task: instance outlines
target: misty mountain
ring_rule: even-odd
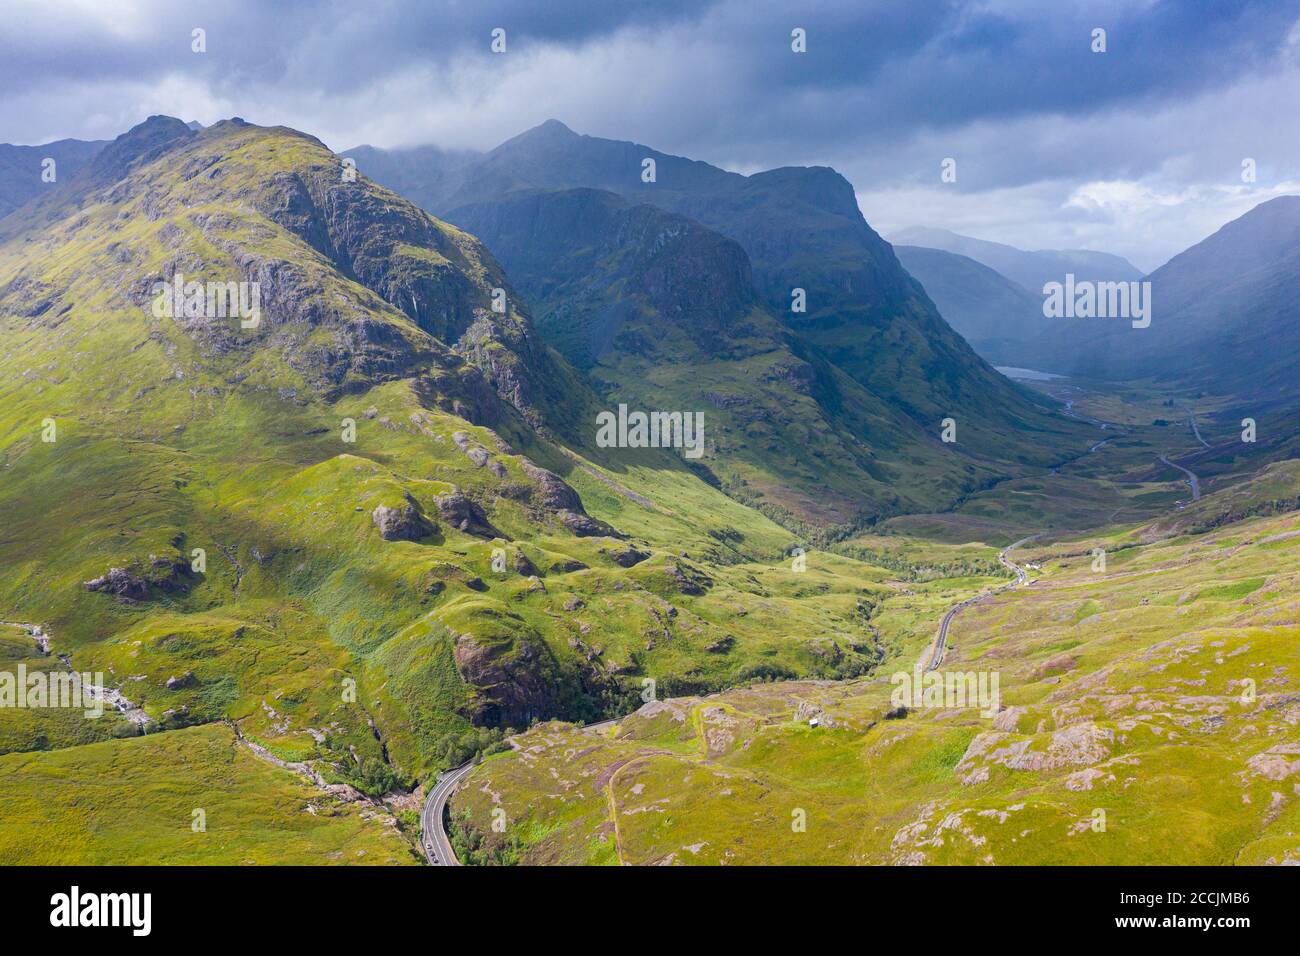
[[[84,167],[106,144],[102,141],[87,141],[72,139],[65,139],[38,146],[19,146],[0,143],[0,218],[42,193],[56,188]],[[54,159],[54,183],[43,180],[46,159]]]
[[[908,272],[920,282],[945,319],[985,359],[998,365],[1014,365],[1039,368],[1046,362],[1050,363],[1055,348],[1044,348],[1038,341],[1046,329],[1042,309],[1042,299],[1000,273],[964,255],[918,246],[894,245],[895,253]]]
[[[401,174],[388,184],[420,197],[430,212],[473,230],[467,208],[481,229],[484,204],[509,201],[513,193],[546,189],[597,188],[689,218],[740,244],[752,264],[754,289],[765,311],[795,333],[802,353],[831,363],[884,405],[911,420],[911,444],[933,442],[942,418],[957,415],[964,424],[960,450],[976,459],[1047,463],[1060,454],[1060,441],[1072,442],[1073,426],[1048,413],[1041,400],[996,374],[947,324],[898,261],[891,247],[870,228],[859,211],[851,184],[829,167],[785,168],[744,176],[637,144],[579,135],[553,119],[469,160],[461,153],[445,161],[438,150],[398,151],[372,168],[373,152],[356,153],[359,171],[369,175]],[[806,298],[806,312],[792,311],[793,293],[800,288]],[[951,465],[960,471],[972,464],[954,459]]]
[[[1164,378],[1227,394],[1280,397],[1300,395],[1293,357],[1300,348],[1300,327],[1295,320],[1300,303],[1300,196],[1283,196],[1264,202],[1170,260],[1151,274],[1153,319],[1149,330],[1115,330],[1098,342],[1091,357],[1099,369],[1112,376],[1137,376],[1154,372]]]
[[[456,220],[491,247],[536,315],[544,337],[592,379],[609,403],[654,409],[704,409],[712,455],[705,463],[730,494],[800,524],[846,524],[904,509],[925,510],[950,497],[974,474],[987,478],[997,473],[985,463],[967,462],[975,472],[953,471],[953,456],[941,447],[916,439],[918,425],[819,356],[765,308],[754,286],[749,258],[738,243],[688,218],[595,189],[515,190],[499,200],[460,207]]]
[[[938,249],[970,258],[1019,284],[1031,293],[1039,295],[1046,282],[1062,282],[1067,273],[1073,273],[1077,279],[1096,281],[1132,281],[1142,277],[1143,273],[1121,256],[1087,250],[1051,250],[1025,251],[1012,246],[963,236],[944,229],[912,227],[901,230],[889,238],[892,243]]]

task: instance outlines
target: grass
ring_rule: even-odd
[[[433,336],[431,311],[402,312],[356,278],[388,263],[444,306],[437,321],[465,322],[505,280],[477,242],[363,180],[354,195],[338,192],[337,159],[313,141],[288,131],[220,124],[132,174],[131,189],[58,197],[0,226],[0,613],[1,619],[41,625],[76,670],[100,670],[151,718],[146,738],[112,713],[96,723],[58,712],[0,712],[0,755],[34,774],[44,765],[89,780],[113,762],[232,726],[282,760],[311,763],[324,777],[369,791],[408,787],[499,743],[503,729],[549,715],[583,720],[623,712],[650,679],[669,692],[710,692],[760,674],[836,678],[865,673],[883,654],[861,602],[891,596],[888,571],[850,556],[811,552],[806,574],[793,571],[786,556],[798,540],[792,532],[699,479],[674,454],[648,453],[612,460],[566,438],[591,398],[562,363],[519,346],[514,314],[462,357]],[[228,277],[251,262],[265,265],[282,283],[256,331],[156,318],[136,292],[171,269],[179,255],[188,278]],[[294,199],[324,217],[348,204],[372,230],[346,270],[314,249],[279,211],[289,186],[307,191]],[[591,516],[611,523],[621,536],[576,537],[542,501],[529,461],[571,481]],[[114,839],[146,861],[178,858],[182,845],[130,840],[129,826],[151,818],[133,803],[107,843],[67,834],[65,859],[108,859]],[[432,527],[420,541],[382,540],[371,513],[412,502]],[[14,772],[0,786],[7,809],[0,835],[39,826],[39,808]],[[441,516],[438,499],[456,489],[476,503],[487,526],[463,531]],[[85,586],[113,568],[124,568],[145,590],[126,601]],[[474,356],[494,375],[534,376],[524,398],[503,399],[487,385]],[[220,773],[222,748],[207,746],[174,757]],[[0,630],[0,665],[28,653],[20,632]],[[261,851],[248,833],[227,844],[227,858]],[[496,670],[468,671],[474,649],[494,654]],[[100,800],[129,785],[127,776],[106,774]],[[512,556],[509,572],[492,570],[494,548]],[[619,563],[629,546],[648,556],[632,568]],[[458,440],[478,447],[491,463],[462,452]],[[185,164],[220,174],[181,176]],[[536,574],[514,569],[525,557]]]
[[[921,710],[887,721],[890,685],[874,681],[762,684],[709,697],[671,700],[623,721],[615,739],[601,740],[552,723],[535,729],[473,773],[452,801],[456,812],[481,822],[491,791],[512,822],[504,837],[563,822],[535,844],[523,840],[521,862],[586,862],[588,846],[616,824],[624,862],[725,863],[1197,864],[1278,863],[1300,858],[1293,728],[1300,673],[1294,659],[1300,546],[1300,516],[1253,518],[1217,532],[1152,541],[1131,549],[1122,565],[1099,576],[1071,541],[1034,548],[1029,554],[1045,566],[1036,583],[966,609],[957,620],[943,670],[997,670],[1004,710],[995,725],[972,710]],[[909,668],[919,649],[915,639],[903,641],[881,671]],[[875,618],[884,630],[904,608],[888,602]],[[803,811],[805,830],[790,828],[795,811]],[[822,727],[807,726],[810,713],[820,713]]]
[[[4,792],[7,825],[0,827],[0,863],[7,865],[128,865],[141,863],[231,865],[258,864],[401,864],[417,862],[410,844],[379,813],[332,799],[291,773],[262,762],[236,743],[228,727],[210,725],[123,741],[99,743],[49,753],[0,755],[0,792]],[[196,811],[202,811],[203,832],[196,832]]]

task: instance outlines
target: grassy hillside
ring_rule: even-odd
[[[213,725],[114,743],[101,743],[47,753],[0,755],[0,791],[4,796],[6,825],[0,826],[0,862],[5,865],[270,864],[407,864],[417,862],[411,843],[395,829],[389,816],[363,804],[350,804],[327,795],[296,776],[264,762],[239,745],[228,727]]]
[[[143,715],[143,726],[111,712],[96,723],[62,711],[4,711],[0,745],[17,771],[0,784],[8,833],[22,845],[38,812],[22,780],[43,765],[76,779],[99,779],[105,805],[132,783],[99,767],[231,725],[266,758],[306,765],[324,785],[347,785],[369,795],[408,788],[538,718],[588,719],[625,711],[648,678],[674,693],[706,693],[758,676],[848,677],[866,672],[881,655],[858,601],[883,583],[887,573],[858,560],[812,554],[806,585],[772,593],[757,570],[787,568],[794,535],[700,479],[674,454],[649,450],[604,457],[572,435],[594,399],[579,376],[539,341],[526,308],[480,243],[365,179],[343,180],[338,159],[307,135],[227,121],[197,133],[158,117],[110,145],[68,186],[0,222],[0,621],[42,626],[51,650],[42,656],[22,629],[4,628],[1,664],[97,671]],[[179,272],[189,279],[260,282],[262,321],[153,314],[153,286]],[[71,840],[60,859],[118,859],[117,836],[96,845]],[[181,849],[148,841],[137,850],[140,861],[176,859]],[[225,744],[177,756],[205,773]],[[248,832],[229,843],[229,860],[260,853]],[[512,305],[504,315],[491,311],[492,289],[506,288]],[[292,771],[264,763],[277,786],[296,785]]]
[[[1032,548],[1019,559],[1039,564],[1034,583],[969,608],[956,619],[942,671],[999,673],[1002,710],[990,718],[973,709],[937,707],[890,715],[892,686],[884,676],[868,682],[777,684],[649,704],[602,737],[550,723],[514,740],[512,751],[491,757],[466,780],[452,806],[453,817],[480,860],[517,859],[525,862],[672,863],[1276,864],[1300,861],[1300,735],[1300,670],[1295,659],[1300,517],[1294,511],[1167,539],[1151,526]],[[924,628],[877,672],[910,671],[942,611],[935,607]],[[1112,548],[1104,574],[1093,571],[1092,548]],[[484,825],[499,806],[510,824],[502,835]],[[892,612],[887,605],[877,619],[886,627]],[[791,829],[801,810],[807,827]]]

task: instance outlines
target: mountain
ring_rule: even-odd
[[[106,144],[102,141],[86,141],[65,139],[38,146],[23,146],[0,144],[0,217],[4,217],[42,192],[55,189],[84,167]],[[55,177],[53,182],[47,182],[45,177],[51,174]],[[50,159],[55,161],[51,169],[45,164]]]
[[[1148,336],[1126,354],[1098,356],[1098,365],[1125,374],[1142,367],[1159,369],[1162,376],[1209,387],[1221,393],[1258,397],[1300,396],[1292,357],[1300,346],[1300,329],[1295,320],[1300,301],[1300,196],[1285,196],[1264,202],[1180,254],[1151,274],[1153,317]]]
[[[947,484],[949,454],[939,446],[913,440],[916,424],[822,359],[766,310],[754,286],[749,258],[739,244],[688,218],[599,189],[516,190],[500,200],[460,207],[456,220],[491,247],[536,313],[543,333],[573,364],[587,371],[611,408],[622,402],[640,409],[704,409],[710,456],[696,465],[716,475],[730,494],[780,516],[786,524],[850,524],[864,517],[902,510],[923,510],[958,493],[959,485]],[[996,472],[977,463],[986,480]],[[910,458],[900,462],[898,450],[907,448]]]
[[[1151,322],[1148,328],[1134,328],[1125,320],[1040,318],[1042,334],[1024,339],[1016,363],[1048,371],[1116,380],[1155,379],[1164,386],[1238,397],[1253,401],[1291,402],[1300,394],[1289,356],[1300,346],[1300,334],[1293,319],[1300,297],[1300,196],[1285,196],[1264,202],[1175,257],[1145,278],[1151,285]],[[928,284],[944,289],[945,275],[931,275]]]
[[[963,236],[944,229],[911,226],[889,237],[892,244],[916,246],[938,249],[973,259],[1022,286],[1032,294],[1041,296],[1043,285],[1048,282],[1063,282],[1066,273],[1073,273],[1077,279],[1095,281],[1132,281],[1142,278],[1143,273],[1122,257],[1089,250],[1051,250],[1025,251],[1009,245]]]
[[[771,595],[756,576],[784,558],[798,539],[757,511],[725,495],[673,449],[599,449],[589,427],[603,400],[563,357],[545,345],[523,297],[482,242],[349,169],[311,135],[229,119],[196,131],[173,117],[153,117],[108,144],[66,181],[0,220],[0,530],[0,671],[95,671],[125,702],[100,722],[69,719],[66,711],[0,708],[0,780],[97,779],[62,820],[108,814],[140,785],[138,766],[198,807],[247,781],[258,789],[257,814],[297,793],[281,779],[297,766],[319,800],[361,800],[408,787],[497,744],[505,730],[549,717],[583,720],[624,712],[650,678],[666,693],[701,693],[768,676],[849,677],[868,672],[882,654],[860,599],[886,572],[851,558],[810,556],[808,572],[826,585]],[[716,299],[727,349],[744,347],[741,326],[776,323],[727,311],[746,296],[744,258],[734,243],[701,233],[683,239],[710,255],[709,277],[729,262],[735,283]],[[644,301],[671,313],[695,265],[675,257],[622,271],[645,281]],[[10,827],[0,857],[42,854],[40,827]],[[184,859],[230,859],[232,844],[213,845]],[[681,316],[686,330],[713,306]]]
[[[906,419],[905,433],[871,449],[882,464],[896,466],[933,457],[921,447],[934,444],[943,418],[954,417],[960,424],[959,447],[928,483],[933,487],[972,487],[985,480],[978,472],[1050,463],[1072,452],[1077,425],[1050,414],[1043,400],[1008,382],[986,365],[946,323],[885,242],[864,221],[849,182],[829,168],[786,168],[745,176],[631,143],[578,135],[553,119],[477,157],[440,161],[437,149],[387,154],[372,170],[373,150],[354,155],[362,172],[382,177],[400,171],[401,188],[447,220],[482,231],[486,206],[537,190],[598,189],[687,218],[739,244],[749,258],[758,304],[794,334],[789,345],[805,362],[826,363],[864,389],[875,406]],[[792,311],[796,288],[806,296],[806,312]],[[646,161],[654,161],[654,182],[642,181]],[[570,278],[569,263],[557,263],[558,278]],[[857,434],[870,447],[874,434]]]
[[[976,352],[992,364],[1039,368],[1053,363],[1050,352],[1034,346],[1045,330],[1041,298],[1000,273],[967,256],[923,246],[895,245],[894,250],[901,264],[923,287],[950,325],[969,342]]]

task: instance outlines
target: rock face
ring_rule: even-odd
[[[179,676],[174,676],[167,679],[165,685],[168,690],[175,690],[190,686],[195,683],[195,676],[192,670],[187,672]]]
[[[122,567],[112,567],[105,575],[83,583],[88,591],[110,594],[122,598],[142,600],[149,596],[149,586],[147,581]]]
[[[433,530],[431,522],[421,514],[413,502],[409,501],[403,505],[396,508],[381,505],[376,507],[372,513],[372,520],[384,540],[392,541],[397,540],[416,541],[431,534]]]
[[[575,535],[581,537],[604,536],[617,536],[615,530],[606,523],[590,517],[585,514],[571,511],[560,511],[556,515],[564,526]]]
[[[585,512],[580,498],[575,490],[555,474],[536,465],[527,458],[520,458],[521,467],[530,480],[535,484],[540,505],[548,511],[570,511],[580,514]]]
[[[463,532],[489,537],[500,537],[499,533],[491,526],[483,512],[475,502],[458,489],[435,498],[440,514],[451,526]]]
[[[629,546],[619,551],[610,553],[610,558],[618,565],[625,568],[630,568],[651,556],[649,552],[643,551],[629,545]]]
[[[88,591],[112,595],[123,601],[147,600],[161,594],[186,593],[193,581],[189,564],[175,556],[149,554],[147,560],[133,560],[124,567],[111,567],[107,573],[82,583]]]
[[[677,560],[668,568],[667,575],[681,593],[696,596],[705,594],[713,584],[713,580],[698,567]]]
[[[479,689],[467,715],[473,724],[480,726],[527,727],[534,718],[555,713],[556,705],[551,677],[554,669],[549,652],[541,641],[534,641],[521,634],[506,642],[481,643],[473,634],[453,632],[455,664],[463,680]]]

